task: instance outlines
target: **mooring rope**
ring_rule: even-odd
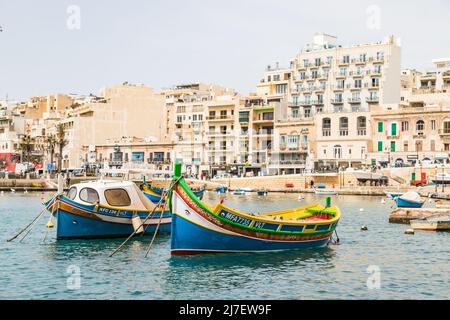
[[[108,256],[111,257],[121,250],[124,245],[134,236],[141,227],[145,225],[146,221],[150,218],[159,206],[161,205],[164,198],[162,195],[159,201],[153,209],[151,213],[147,215],[147,216],[144,220],[140,225],[140,226],[136,228],[130,236],[113,252]],[[180,176],[177,180],[173,181],[172,182],[168,190],[166,191],[168,195],[175,185],[181,178]],[[162,219],[160,215],[160,220],[158,224],[158,227]],[[163,209],[161,215],[165,214],[164,213],[164,210]],[[147,228],[148,226],[144,228],[144,233]],[[164,195],[164,190],[163,193]],[[165,209],[165,204],[164,207]],[[155,233],[154,236],[155,238]]]
[[[146,252],[145,257],[147,257],[151,249],[153,243],[159,230],[160,225],[164,214],[167,202],[168,201],[166,201],[163,206],[161,210],[161,212],[158,223],[155,230],[151,241]],[[164,192],[161,194],[165,196],[165,192]]]
[[[48,204],[32,221],[17,234],[13,237],[7,240],[7,242],[11,242],[21,235],[24,232],[29,228],[34,226],[35,224],[46,211],[49,207],[54,205],[54,201],[59,194],[58,193],[53,196]],[[30,233],[31,229],[30,229],[20,241],[20,242]]]

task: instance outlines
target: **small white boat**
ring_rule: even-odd
[[[411,227],[415,230],[426,230],[433,231],[446,230],[450,230],[450,215],[446,215],[442,216],[439,216],[431,217],[423,219],[418,219],[410,221],[410,223]]]
[[[418,193],[414,191],[410,191],[399,197],[395,198],[395,201],[398,207],[415,208],[420,208],[424,205],[425,201],[421,199],[421,197]]]
[[[246,191],[242,189],[236,189],[232,191],[232,194],[235,195],[245,195],[246,193]]]
[[[315,194],[318,195],[336,195],[338,194],[337,190],[327,189],[315,189]]]

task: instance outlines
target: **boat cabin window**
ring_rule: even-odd
[[[109,189],[104,192],[104,193],[106,200],[110,206],[120,207],[125,206],[130,206],[131,204],[131,200],[129,196],[127,191],[123,189]]]
[[[77,192],[77,191],[76,187],[72,187],[68,190],[67,195],[67,197],[72,200],[74,200],[76,196]]]
[[[94,203],[98,201],[99,201],[99,196],[96,190],[95,190],[91,188],[83,188],[80,192],[79,196],[81,200],[86,202],[89,203]]]

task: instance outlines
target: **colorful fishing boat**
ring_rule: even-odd
[[[161,200],[161,197],[164,190],[159,188],[155,188],[148,184],[144,183],[143,188],[143,192],[146,197],[154,203],[156,204],[161,203],[165,203],[165,199]],[[204,188],[201,189],[197,191],[193,191],[197,197],[199,197],[201,200],[205,192]]]
[[[420,208],[424,205],[425,201],[421,199],[420,195],[416,192],[414,191],[410,191],[394,199],[398,207],[411,208]]]
[[[170,233],[171,216],[169,210],[163,210],[163,206],[157,207],[146,198],[135,184],[131,182],[103,181],[94,181],[72,185],[66,195],[59,195],[43,203],[45,204],[57,219],[57,240],[68,239],[82,239],[127,237],[136,230],[141,234],[153,234],[158,224],[160,224],[158,231],[162,233]]]
[[[340,218],[340,210],[335,206],[324,206],[316,204],[290,210],[265,213],[244,213],[226,206],[221,202],[211,207],[195,196],[181,176],[181,166],[176,163],[174,179],[177,179],[171,192],[170,205],[172,215],[171,244],[171,253],[175,255],[224,252],[247,252],[278,251],[322,247],[327,245],[331,238]]]

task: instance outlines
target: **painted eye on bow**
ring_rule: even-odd
[[[191,214],[189,210],[185,210],[185,214],[188,215],[190,215]]]

